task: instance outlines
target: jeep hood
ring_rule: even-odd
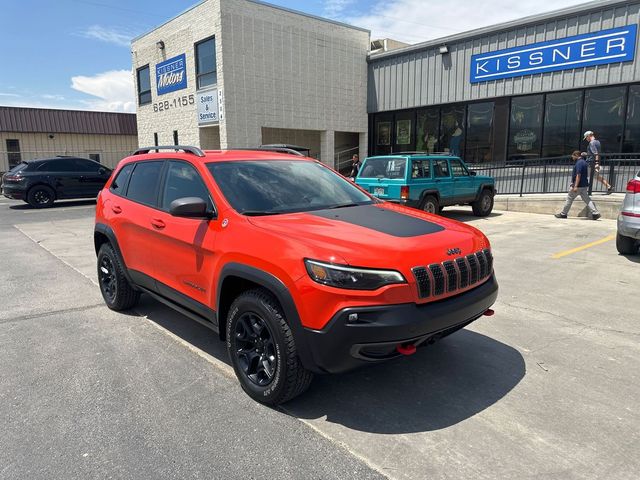
[[[406,269],[414,266],[439,262],[453,258],[450,250],[459,249],[455,256],[465,255],[488,247],[489,243],[485,236],[477,229],[459,222],[390,203],[377,204],[270,216],[250,217],[249,221],[256,226],[293,239],[308,246],[311,252],[317,252],[314,258],[325,261],[332,256],[340,256],[350,265],[364,267]]]

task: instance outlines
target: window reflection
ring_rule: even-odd
[[[494,110],[494,102],[484,102],[469,105],[467,115],[467,130],[465,160],[467,162],[488,162],[492,161],[493,120]]]
[[[623,145],[622,152],[630,153],[631,152],[640,152],[640,85],[632,85],[629,89],[629,95],[627,111],[627,120]]]
[[[587,90],[585,94],[585,100],[583,124],[583,129],[593,131],[600,142],[604,152],[616,152],[620,151],[622,135],[625,103],[625,93],[626,87],[610,87]]]
[[[439,150],[438,142],[439,134],[440,115],[439,108],[433,108],[419,111],[417,117],[416,150],[431,153]]]
[[[537,158],[540,154],[540,142],[542,127],[543,95],[532,95],[524,97],[514,97],[511,102],[510,129],[508,155],[508,160],[519,160],[529,158]]]
[[[580,122],[582,111],[582,91],[573,91],[547,94],[545,107],[543,157],[549,157],[569,155],[579,146],[577,141],[580,137]]]
[[[453,105],[451,106],[443,106],[441,110],[440,143],[441,150],[456,156],[460,156],[464,150],[464,129],[465,105]]]

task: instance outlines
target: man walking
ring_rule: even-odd
[[[578,195],[587,205],[593,220],[597,220],[601,216],[593,202],[588,195],[588,169],[586,161],[582,157],[579,151],[572,152],[572,159],[575,163],[572,174],[572,180],[564,208],[560,213],[556,213],[554,217],[566,219],[573,202]]]
[[[352,181],[354,181],[358,174],[361,164],[358,154],[354,154],[352,158],[352,168],[349,177]]]
[[[612,193],[613,189],[612,185],[607,182],[605,178],[601,175],[600,156],[602,151],[601,144],[596,138],[594,132],[589,130],[584,133],[584,139],[588,142],[587,152],[583,153],[582,155],[587,157],[587,162],[589,167],[594,169],[594,178],[595,178],[606,187],[606,196]]]

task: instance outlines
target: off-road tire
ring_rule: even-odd
[[[483,189],[477,199],[477,200],[471,203],[474,215],[480,217],[484,217],[489,215],[492,211],[494,204],[494,196],[489,189]]]
[[[34,208],[47,208],[52,206],[55,200],[55,193],[53,189],[45,185],[37,185],[28,190],[27,196],[27,203]]]
[[[431,195],[424,196],[421,206],[422,210],[428,213],[437,214],[440,212],[440,208],[438,200],[435,196]]]
[[[285,402],[303,393],[311,383],[314,374],[304,368],[298,357],[295,342],[290,328],[279,304],[272,294],[261,288],[244,291],[235,299],[230,307],[226,325],[227,350],[234,370],[242,388],[251,397],[258,402],[269,405],[277,405]],[[246,320],[249,316],[260,319],[268,329],[268,334],[272,336],[276,363],[272,378],[264,385],[260,385],[250,378],[249,374],[245,371],[240,358],[243,354],[239,348],[240,342],[246,346],[248,342],[242,339],[242,334],[237,332],[238,323]],[[244,353],[247,349],[241,349]]]
[[[124,273],[124,269],[119,260],[119,259],[110,243],[105,243],[99,249],[97,261],[97,268],[98,280],[101,292],[106,304],[111,310],[118,311],[130,309],[138,302],[140,296],[140,292],[135,290],[129,283]]]
[[[625,255],[630,255],[634,254],[638,252],[638,244],[636,240],[630,237],[624,236],[617,232],[616,241],[616,247],[619,253]]]

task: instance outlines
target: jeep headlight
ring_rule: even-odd
[[[385,285],[406,283],[405,279],[401,273],[391,270],[384,270],[360,268],[356,268],[344,265],[339,265],[329,264],[315,260],[305,259],[305,263],[306,269],[311,279],[318,283],[339,288],[361,290],[374,290]]]

